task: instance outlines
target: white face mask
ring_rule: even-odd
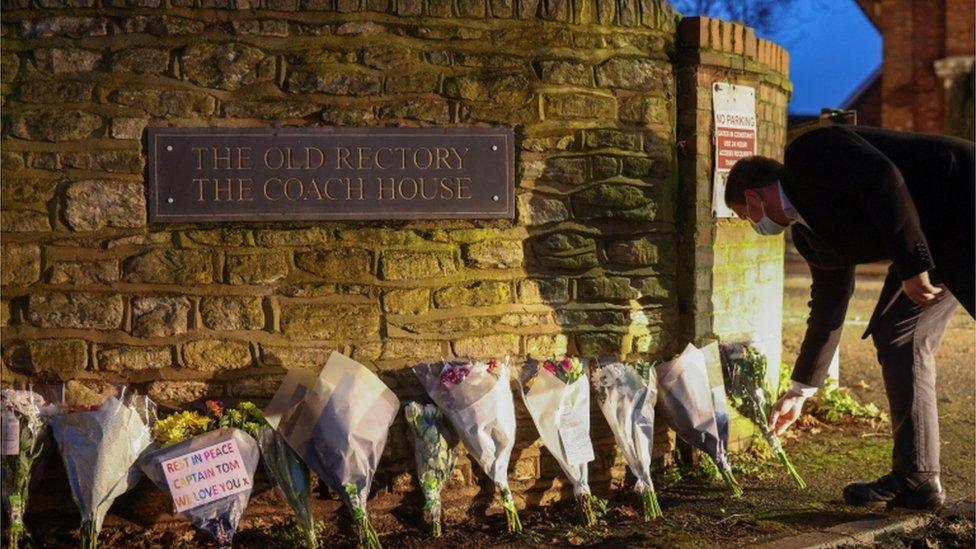
[[[761,201],[762,216],[758,222],[754,221],[747,216],[747,218],[753,228],[758,234],[766,236],[773,236],[784,232],[787,226],[778,224],[766,215],[764,205]],[[748,215],[748,201],[746,205]]]
[[[795,221],[798,217],[798,213],[792,205],[785,196],[783,189],[782,184],[778,184],[778,190],[780,199],[780,203],[783,207],[783,212],[790,220]]]

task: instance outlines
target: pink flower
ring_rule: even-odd
[[[554,375],[557,373],[556,367],[551,360],[546,360],[543,364],[543,368],[550,373]]]
[[[492,374],[497,366],[497,362],[493,359],[488,361],[487,366],[487,371]]]
[[[573,366],[572,361],[570,358],[564,358],[560,363],[561,366],[564,372],[569,372],[571,371]]]
[[[440,376],[441,382],[446,385],[455,384],[455,385],[461,383],[470,372],[470,369],[464,366],[449,366],[444,370],[443,370]]]

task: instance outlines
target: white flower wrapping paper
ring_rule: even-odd
[[[430,396],[443,411],[454,427],[467,451],[499,488],[508,489],[507,470],[514,445],[516,424],[508,361],[498,364],[496,374],[489,373],[485,363],[470,363],[471,373],[460,383],[447,386],[441,382],[440,373],[443,365],[439,363],[418,365],[413,368]]]
[[[719,345],[716,340],[699,349],[705,358],[705,368],[710,386],[718,434],[724,448],[728,451],[729,434],[730,412],[724,381]]]
[[[642,377],[635,368],[620,362],[613,361],[603,364],[597,371],[594,382],[600,399],[600,406],[630,469],[636,480],[634,491],[645,497],[645,518],[653,518],[661,514],[655,498],[651,473],[654,427],[654,408],[657,396],[656,384]],[[655,376],[651,367],[650,376]]]
[[[594,458],[592,445],[589,438],[590,426],[590,387],[588,378],[585,373],[569,386],[556,376],[540,368],[538,363],[533,361],[524,364],[519,386],[523,400],[544,444],[573,484],[574,496],[591,493],[588,483],[588,462]],[[564,426],[564,418],[573,424]]]
[[[113,396],[108,398],[98,410],[54,415],[50,423],[69,481],[73,497],[80,511],[83,525],[87,524],[96,537],[106,513],[116,498],[136,485],[142,474],[136,463],[141,453],[151,444],[152,438],[148,411],[152,404],[142,396],[124,400]]]
[[[658,387],[658,400],[677,435],[687,443],[705,452],[713,460],[733,495],[741,495],[741,489],[732,476],[725,445],[721,438],[714,408],[713,396],[706,369],[706,356],[693,344],[688,344],[681,354],[673,360],[658,364],[655,368]]]
[[[194,526],[210,534],[220,547],[229,547],[240,520],[248,504],[253,488],[253,478],[259,462],[260,454],[257,441],[242,430],[234,428],[221,428],[161,449],[150,448],[139,461],[140,467],[159,489],[172,497],[163,464],[169,460],[194,453],[200,450],[232,440],[236,445],[240,461],[250,482],[250,488],[182,511],[179,514],[189,519]],[[220,481],[219,473],[211,468],[208,473],[219,475],[208,479],[208,483]]]
[[[325,366],[317,376],[309,370],[298,368],[290,370],[265,412],[266,419],[315,473],[343,498],[361,528],[368,527],[365,506],[372,480],[387,441],[389,429],[399,411],[400,402],[392,391],[368,368],[337,352],[332,352]],[[368,545],[379,545],[370,526]]]
[[[515,440],[516,422],[509,369],[509,360],[496,362],[494,372],[490,372],[488,363],[482,362],[463,363],[471,370],[460,383],[443,382],[440,374],[447,364],[441,363],[415,365],[414,370],[428,394],[441,409],[453,426],[469,455],[495,483],[500,492],[509,531],[519,532],[523,529],[509,488],[507,472]]]
[[[658,399],[676,433],[686,442],[704,451],[717,463],[725,462],[725,449],[719,436],[711,392],[705,366],[705,356],[693,345],[689,343],[679,356],[672,360],[658,364],[655,368],[658,386]]]

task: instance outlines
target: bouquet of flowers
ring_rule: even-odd
[[[163,448],[150,450],[140,461],[140,465],[148,477],[162,490],[171,496],[177,512],[191,521],[196,527],[209,533],[220,547],[230,547],[239,521],[248,503],[253,486],[253,476],[259,460],[259,451],[256,441],[241,429],[221,428]]]
[[[0,467],[4,507],[8,510],[9,518],[7,529],[7,548],[16,549],[25,531],[23,516],[26,507],[31,478],[36,466],[48,443],[47,428],[48,421],[58,410],[56,406],[45,402],[44,398],[31,390],[3,389],[0,393],[0,408],[2,408],[2,421],[0,421],[0,437],[2,437],[2,450],[0,458]]]
[[[311,509],[311,481],[309,469],[301,459],[278,432],[269,425],[264,425],[258,430],[257,437],[266,472],[271,480],[276,485],[292,508],[298,518],[298,523],[308,549],[318,548],[318,541]]]
[[[759,428],[772,450],[799,488],[805,488],[806,484],[790,461],[778,438],[769,428],[769,412],[774,397],[768,387],[766,379],[767,369],[767,358],[753,343],[721,344],[721,354],[727,382],[726,386],[733,405],[739,412]]]
[[[260,408],[248,401],[244,401],[233,407],[225,407],[220,400],[204,400],[194,404],[193,409],[175,412],[157,421],[153,429],[154,442],[160,449],[216,429],[229,427],[241,429],[256,438],[258,430],[266,423]]]
[[[141,475],[136,463],[140,455],[152,442],[151,425],[154,414],[154,405],[147,398],[137,395],[110,397],[96,410],[54,415],[50,421],[53,436],[59,449],[69,481],[74,499],[82,516],[81,535],[81,547],[85,549],[97,547],[97,537],[106,513],[115,499],[136,485]]]
[[[262,412],[253,403],[246,401],[228,409],[218,400],[205,400],[200,407],[200,411],[190,410],[177,412],[159,420],[154,430],[155,443],[160,447],[166,447],[212,430],[224,427],[233,427],[241,429],[257,440],[268,476],[282,493],[299,518],[299,526],[308,547],[313,548],[318,546],[310,504],[311,481],[308,468],[273,428],[266,422]]]
[[[642,498],[645,521],[661,516],[661,510],[655,493],[651,476],[652,450],[654,431],[654,410],[657,394],[655,384],[649,382],[654,373],[650,365],[632,365],[614,361],[605,364],[594,373],[594,384],[601,408],[621,449],[630,470],[637,480],[634,489]]]
[[[399,410],[399,400],[379,378],[364,366],[334,351],[319,375],[304,369],[291,369],[265,411],[267,418],[291,447],[322,480],[342,496],[356,522],[361,544],[371,548],[380,547],[379,539],[369,520],[365,504],[374,474],[386,443],[389,429]]]
[[[522,532],[522,526],[508,484],[507,470],[514,445],[516,423],[507,358],[506,361],[470,362],[457,361],[438,364],[420,364],[413,367],[415,372],[428,394],[443,411],[454,427],[468,452],[494,482],[500,492],[509,532]]]
[[[567,357],[560,360],[528,361],[523,367],[520,379],[520,387],[523,400],[535,424],[544,444],[573,483],[574,494],[578,501],[585,524],[590,527],[597,522],[593,506],[593,498],[588,485],[588,462],[594,459],[593,447],[589,437],[590,419],[590,399],[589,382],[580,359]]]
[[[153,483],[173,499],[175,510],[198,528],[209,533],[221,548],[230,546],[240,519],[248,503],[253,486],[253,477],[259,458],[258,446],[252,435],[263,421],[259,409],[250,402],[242,402],[236,407],[226,408],[218,400],[204,401],[202,412],[191,410],[177,412],[158,421],[154,430],[154,445],[140,460],[140,466]]]
[[[714,462],[731,493],[738,498],[742,493],[742,489],[734,478],[728,461],[725,444],[721,439],[705,364],[705,355],[692,344],[688,344],[682,353],[674,360],[660,364],[655,367],[658,387],[658,397],[677,435],[687,443],[705,452]]]
[[[433,537],[441,536],[441,502],[440,493],[445,483],[450,477],[456,462],[456,451],[457,437],[446,423],[443,413],[434,405],[408,402],[404,410],[407,422],[413,433],[414,454],[417,465],[418,477],[425,500],[424,511],[425,518],[431,526]]]

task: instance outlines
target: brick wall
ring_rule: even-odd
[[[3,382],[67,381],[71,401],[94,402],[123,382],[173,407],[201,397],[266,399],[288,368],[321,366],[335,348],[370,366],[404,400],[424,394],[407,367],[416,361],[450,357],[577,352],[585,356],[638,353],[657,360],[679,350],[686,340],[679,325],[678,166],[674,158],[676,93],[670,52],[674,52],[676,15],[667,3],[654,0],[593,0],[543,3],[536,0],[216,0],[125,1],[121,0],[4,0],[2,67],[2,332]],[[517,220],[146,225],[144,128],[148,126],[271,126],[504,125],[517,129]],[[568,493],[553,460],[541,451],[529,418],[520,405],[518,442],[511,469],[514,490],[542,501]],[[414,490],[413,459],[402,422],[396,423],[376,483],[379,510]],[[609,431],[595,411],[594,430],[598,459],[591,466],[591,483],[599,490],[623,478]],[[786,107],[779,90],[763,97],[764,116],[780,125],[761,128],[764,151],[780,148]],[[754,48],[721,53],[729,63],[784,63],[779,49],[751,38]],[[467,461],[448,497],[460,502],[485,493]],[[719,318],[704,286],[692,315]],[[763,290],[774,290],[779,271],[764,269]],[[757,260],[776,261],[776,251],[756,248]],[[662,425],[658,454],[669,448]]]
[[[788,75],[789,60],[787,52],[773,43],[756,37],[752,29],[737,24],[706,18],[686,18],[680,23],[676,70],[678,101],[677,137],[679,145],[680,186],[679,195],[679,254],[683,276],[679,289],[683,338],[694,341],[743,338],[757,332],[768,348],[771,363],[770,382],[777,379],[781,348],[782,295],[784,238],[758,236],[746,221],[737,219],[715,219],[712,215],[712,179],[714,159],[712,83],[729,82],[756,88],[758,154],[781,159],[786,139],[786,107],[791,91]],[[752,431],[746,422],[737,421],[733,430],[734,444],[738,446],[748,441]]]
[[[946,56],[965,55],[976,55],[976,3],[966,0],[947,0],[945,13],[946,39]]]
[[[947,102],[946,85],[935,69],[936,62],[946,57],[967,56],[971,58],[976,54],[974,42],[974,27],[976,19],[976,9],[973,2],[966,0],[879,0],[869,2],[861,1],[883,38],[882,105],[882,125],[887,128],[928,133],[945,133],[954,116],[965,116],[965,113],[950,112],[947,120]]]

